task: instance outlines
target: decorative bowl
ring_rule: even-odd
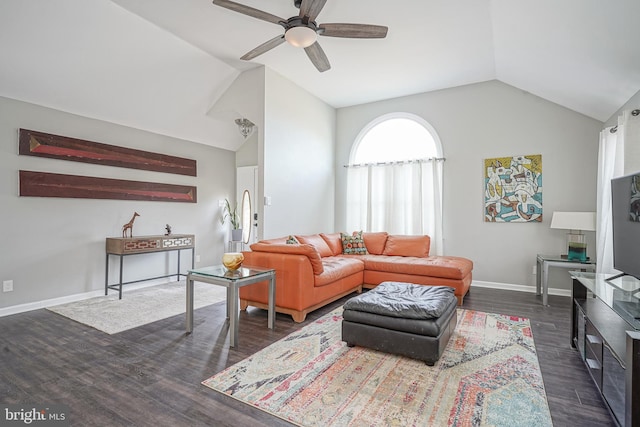
[[[227,253],[223,253],[222,262],[225,267],[229,270],[234,271],[238,269],[241,265],[244,260],[243,254],[239,252],[231,252]]]

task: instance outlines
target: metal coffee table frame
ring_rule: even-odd
[[[557,267],[584,271],[589,270],[596,271],[596,263],[593,261],[580,262],[580,261],[569,260],[559,255],[547,255],[537,254],[536,275],[536,295],[540,295],[542,289],[542,303],[544,306],[548,306],[548,283],[549,267]]]
[[[227,310],[226,314],[230,325],[230,347],[236,347],[238,340],[239,298],[238,289],[243,286],[265,281],[269,281],[268,302],[268,329],[274,329],[275,319],[275,270],[247,266],[231,272],[222,265],[188,270],[186,285],[186,334],[193,333],[194,289],[194,281],[227,287]]]

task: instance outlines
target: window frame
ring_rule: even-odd
[[[422,126],[431,134],[436,150],[436,158],[444,158],[442,145],[438,134],[434,127],[422,117],[412,113],[404,112],[394,112],[379,116],[371,121],[361,129],[355,139],[350,151],[349,160],[349,164],[354,164],[354,160],[357,152],[360,147],[363,140],[368,133],[374,128],[384,122],[395,119],[405,119],[412,120]],[[420,159],[411,159],[415,161]]]

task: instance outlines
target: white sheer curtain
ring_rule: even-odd
[[[442,205],[443,191],[443,167],[444,161],[432,161],[430,162],[422,163],[422,172],[427,182],[430,181],[430,185],[424,185],[422,197],[423,225],[424,234],[430,235],[431,239],[431,248],[430,253],[434,255],[444,255],[443,238],[443,209]]]
[[[596,247],[596,266],[597,272],[606,273],[614,273],[613,264],[612,212],[611,207],[611,187],[610,182],[612,178],[624,175],[624,152],[626,125],[630,114],[626,112],[619,118],[617,126],[603,129],[600,134],[600,139],[598,159],[597,204]]]
[[[347,211],[346,222],[348,230],[386,231],[392,234],[428,234],[431,238],[431,255],[442,255],[442,160],[427,161],[369,165],[363,166],[350,166],[348,170],[347,189]]]

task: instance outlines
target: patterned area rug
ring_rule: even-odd
[[[202,382],[206,386],[300,426],[537,426],[552,426],[550,414],[528,319],[459,309],[456,331],[441,359],[431,368],[423,362],[357,347],[349,348],[341,340],[341,308],[306,326],[239,363]]]
[[[109,334],[113,334],[180,314],[186,312],[186,285],[184,280],[124,292],[122,299],[118,299],[118,293],[111,290],[109,295],[74,302],[47,308],[51,311]],[[226,288],[194,281],[194,308],[196,309],[222,301],[226,301]]]

